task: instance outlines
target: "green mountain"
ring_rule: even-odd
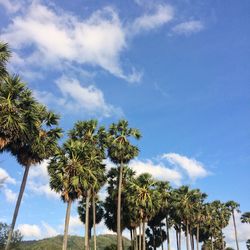
[[[44,239],[40,240],[27,241],[21,242],[19,249],[22,250],[61,250],[62,246],[63,236],[59,235],[59,236]],[[98,235],[97,238],[97,249],[99,250],[103,250],[107,247],[111,247],[107,249],[113,250],[117,248],[112,248],[112,246],[116,245],[116,235],[110,235],[106,234],[108,235]],[[68,245],[67,249],[70,250],[79,250],[84,249],[84,237],[76,236],[69,236],[68,239]],[[125,249],[128,249],[130,245],[130,241],[126,238],[122,238],[124,239],[124,243]],[[90,242],[90,246],[92,250],[93,248],[93,236]]]

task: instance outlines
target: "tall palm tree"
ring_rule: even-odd
[[[30,167],[36,164],[41,163],[44,159],[48,159],[52,155],[53,155],[57,147],[57,141],[61,135],[61,130],[57,126],[59,117],[52,112],[49,112],[46,107],[37,102],[32,96],[31,91],[25,89],[20,95],[20,103],[14,101],[10,98],[1,98],[3,115],[1,113],[0,124],[8,117],[6,106],[10,105],[11,109],[9,116],[9,124],[7,126],[10,130],[4,133],[1,133],[2,141],[4,145],[3,149],[12,153],[17,159],[17,160],[25,169],[19,193],[15,208],[13,217],[9,232],[8,239],[5,249],[8,250],[11,240],[22,198],[25,188]],[[18,115],[22,113],[19,118],[15,121],[10,119],[15,116],[15,111]],[[19,135],[15,136],[14,131],[20,131]],[[20,117],[20,123],[24,125],[18,124],[18,120]],[[2,91],[6,94],[8,92]],[[9,96],[14,97],[11,94]],[[26,131],[27,127],[29,130]]]
[[[244,223],[250,223],[250,212],[244,212],[246,213],[242,214],[241,218],[241,222]]]
[[[237,231],[235,217],[235,211],[240,212],[239,207],[240,206],[237,202],[233,201],[228,201],[226,204],[226,205],[230,210],[233,217],[234,229],[235,233],[235,237],[237,250],[239,250],[239,246],[238,241]]]
[[[145,173],[140,175],[130,183],[130,187],[129,187],[128,191],[130,194],[130,196],[128,196],[129,202],[130,207],[133,207],[137,209],[139,213],[139,217],[141,221],[142,227],[142,250],[146,250],[145,230],[145,226],[146,222],[154,216],[158,211],[160,207],[160,203],[159,202],[160,198],[160,194],[156,188],[156,183],[153,179],[151,175],[147,173]]]
[[[86,192],[85,227],[85,250],[89,249],[89,236],[88,232],[89,228],[89,213],[90,199],[92,195],[92,201],[95,201],[95,195],[98,190],[104,185],[105,181],[105,166],[102,161],[105,159],[105,155],[106,139],[107,135],[103,126],[98,129],[96,120],[90,120],[88,121],[78,121],[75,125],[73,129],[69,132],[69,136],[74,140],[84,143],[86,149],[82,155],[83,160],[85,165],[87,165],[91,173],[95,180],[88,183],[88,189]],[[96,249],[96,238],[94,232],[95,245],[94,243]],[[95,206],[92,208],[95,209]],[[95,224],[94,227],[95,230]]]
[[[65,221],[64,236],[63,241],[63,245],[62,249],[65,250],[67,249],[67,243],[68,229],[70,214],[71,205],[74,200],[79,198],[84,194],[84,190],[88,189],[89,182],[93,177],[90,169],[84,163],[82,157],[83,151],[87,150],[84,143],[74,140],[70,139],[66,141],[61,149],[57,149],[59,150],[51,160],[48,167],[48,171],[50,176],[50,187],[54,190],[61,195],[63,201],[67,203],[67,207]]]
[[[128,122],[124,120],[120,120],[117,124],[112,124],[109,129],[108,148],[108,154],[112,162],[113,162],[119,166],[119,172],[120,170],[119,177],[118,193],[117,204],[117,249],[122,250],[122,246],[121,223],[121,198],[122,186],[123,170],[124,164],[128,164],[130,160],[137,156],[139,151],[137,147],[131,144],[130,139],[131,137],[137,139],[141,137],[139,130],[133,128],[129,128]]]
[[[9,49],[8,44],[0,41],[0,82],[4,76],[5,77],[8,73],[6,67],[6,65],[9,59],[11,54]]]

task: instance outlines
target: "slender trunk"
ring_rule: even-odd
[[[186,243],[187,247],[186,245],[187,249],[188,250],[189,250],[189,224],[187,219],[186,224]]]
[[[138,250],[138,239],[137,234],[137,230],[135,227],[135,249]]]
[[[96,235],[96,210],[95,195],[93,190],[92,202],[93,216],[93,226],[94,242],[94,250],[97,250],[97,246]]]
[[[139,232],[139,250],[142,250],[142,244],[141,239],[142,241],[141,236],[141,230],[142,222],[140,218]]]
[[[154,250],[156,250],[156,246],[155,237],[155,227],[153,227],[152,231],[153,229],[153,246]]]
[[[166,217],[166,226],[167,240],[167,249],[170,250],[170,243],[169,230],[168,217]]]
[[[122,186],[123,170],[123,163],[121,163],[120,168],[119,178],[118,193],[117,216],[117,250],[122,250],[122,244],[121,227],[121,196]]]
[[[179,230],[175,229],[176,231],[176,238],[177,250],[181,250],[179,248],[179,244],[178,231]]]
[[[179,250],[181,250],[182,241],[181,232],[181,226],[180,224],[179,235]]]
[[[196,238],[196,250],[199,250],[199,224],[197,225]]]
[[[6,245],[5,250],[7,250],[9,249],[12,238],[13,233],[16,221],[18,215],[19,209],[26,184],[29,171],[30,167],[29,165],[27,166],[25,166],[25,170],[22,181],[18,197],[16,204],[12,221],[8,234],[8,237]]]
[[[192,245],[192,250],[194,250],[194,235],[193,234],[189,234],[191,235]],[[190,231],[191,233],[191,228]]]
[[[143,226],[142,230],[143,238],[143,242],[142,247],[143,245],[143,250],[147,249],[146,248],[145,234],[145,222],[143,219]]]
[[[162,250],[163,250],[163,238],[162,231],[162,227],[160,227],[161,241],[161,246]]]
[[[85,250],[89,250],[89,237],[88,233],[89,227],[89,210],[90,194],[90,188],[87,192],[86,198],[86,202],[85,217],[85,241],[84,245],[85,243],[84,247],[85,245]]]
[[[238,242],[237,231],[235,219],[234,210],[232,210],[233,219],[234,227],[235,237],[237,250],[239,250],[239,246]]]
[[[211,238],[211,249],[214,250],[213,239],[212,235]]]
[[[67,248],[68,231],[70,217],[70,213],[72,201],[71,198],[67,203],[67,207],[65,221],[64,233],[63,242],[62,250],[66,250]]]

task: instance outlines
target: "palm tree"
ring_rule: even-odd
[[[109,129],[108,148],[108,154],[112,162],[113,162],[119,166],[119,172],[120,170],[119,177],[118,193],[117,206],[117,249],[122,250],[121,222],[121,194],[122,188],[123,170],[124,164],[128,164],[130,160],[137,156],[139,151],[137,147],[131,144],[128,138],[132,138],[139,139],[141,136],[139,130],[132,128],[128,128],[128,122],[124,120],[120,120],[117,124],[112,124]]]
[[[160,198],[160,194],[156,188],[156,182],[153,180],[151,175],[147,173],[139,175],[135,180],[130,182],[130,186],[128,190],[128,191],[130,195],[128,196],[129,202],[129,206],[133,209],[138,209],[140,221],[142,225],[142,250],[146,250],[145,230],[145,226],[146,222],[154,216],[158,211],[160,207],[160,203],[159,202]]]
[[[52,155],[53,155],[57,146],[57,141],[61,135],[61,129],[55,127],[58,123],[59,117],[52,112],[49,112],[46,107],[37,102],[32,96],[30,91],[27,88],[22,94],[21,103],[11,103],[11,98],[7,100],[11,106],[11,110],[13,113],[9,115],[13,118],[16,111],[19,116],[18,112],[25,113],[21,115],[20,121],[26,129],[21,128],[23,126],[18,123],[18,119],[14,122],[10,118],[10,124],[5,126],[9,126],[10,130],[2,134],[6,143],[4,143],[4,150],[11,152],[17,159],[17,160],[25,169],[13,217],[9,232],[8,239],[5,249],[8,250],[15,224],[22,198],[25,188],[30,167],[36,164],[41,163],[44,159],[48,159]],[[8,115],[5,113],[6,109],[5,104],[8,106],[4,99],[2,106],[4,113],[0,120],[3,122]],[[18,132],[21,127],[20,135],[14,136],[15,129],[12,130],[11,127],[14,128],[16,127]],[[27,131],[22,134],[28,127]],[[1,98],[2,101],[4,98]]]
[[[65,221],[65,227],[64,232],[63,245],[62,249],[65,250],[67,249],[67,243],[68,229],[70,214],[71,205],[74,200],[84,195],[84,190],[88,190],[89,180],[93,178],[92,174],[88,167],[84,165],[82,157],[83,152],[86,150],[84,143],[74,140],[70,139],[66,141],[61,149],[57,149],[59,150],[51,160],[48,167],[48,171],[50,176],[50,187],[55,191],[61,195],[63,201],[67,203],[67,207]]]
[[[239,246],[238,242],[237,231],[235,219],[235,215],[234,212],[237,211],[239,213],[240,212],[239,207],[240,205],[234,201],[228,201],[226,204],[226,205],[230,210],[233,217],[234,229],[235,233],[235,237],[237,250],[239,250]]]
[[[104,127],[97,128],[97,120],[90,120],[88,121],[80,121],[76,123],[73,129],[69,132],[69,136],[74,140],[85,144],[86,149],[82,155],[83,160],[85,165],[87,165],[92,176],[95,181],[89,182],[88,185],[88,189],[86,193],[85,226],[85,249],[88,250],[89,248],[89,236],[88,232],[89,228],[89,213],[90,199],[92,195],[92,201],[95,201],[95,195],[105,182],[106,178],[105,177],[105,165],[102,163],[105,158],[106,134]],[[96,238],[94,233],[94,245],[96,249]],[[95,210],[95,206],[93,206],[93,210]],[[95,211],[93,211],[94,215],[95,218]],[[94,226],[94,230],[95,232],[95,224]]]
[[[6,62],[7,64],[9,57],[10,59],[10,54],[11,54],[7,43],[4,43],[0,41],[0,82],[4,76],[5,77],[8,73],[6,69]]]
[[[244,223],[250,223],[250,212],[244,212],[246,213],[242,214],[241,218],[241,222]]]

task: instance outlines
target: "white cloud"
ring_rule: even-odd
[[[28,237],[29,239],[29,237],[40,238],[42,235],[41,230],[38,225],[32,224],[33,225],[29,224],[22,224],[18,226],[18,228],[24,237]]]
[[[203,164],[199,162],[194,159],[191,159],[185,156],[180,155],[176,153],[169,153],[167,154],[163,154],[162,157],[163,159],[167,159],[170,163],[183,169],[192,180],[194,180],[198,178],[202,178],[208,176],[208,171],[204,168]]]
[[[16,184],[16,180],[14,178],[10,177],[10,176],[6,170],[2,168],[0,168],[0,183]]]
[[[15,193],[10,189],[5,187],[3,190],[3,192],[7,201],[8,202],[12,203],[16,202],[17,198],[17,194]]]
[[[61,197],[57,193],[50,189],[49,184],[49,176],[47,170],[48,160],[46,160],[42,162],[43,163],[31,167],[29,175],[28,184],[27,183],[28,190],[36,194],[40,195],[44,195],[49,198],[57,198]]]
[[[39,239],[51,237],[58,235],[59,233],[58,231],[46,222],[42,221],[41,224],[42,225],[34,224],[21,224],[17,227],[21,232],[25,239]]]
[[[243,242],[247,241],[250,237],[250,224],[245,223],[241,223],[240,219],[241,215],[241,213],[239,213],[235,212],[235,217],[237,232],[239,242]],[[232,216],[229,222],[229,225],[223,230],[225,234],[226,238],[225,238],[228,243],[233,246],[234,246],[235,242],[234,226],[233,221],[233,219]]]
[[[36,98],[43,103],[55,107],[55,104],[61,110],[63,106],[65,112],[66,111],[72,114],[80,111],[86,114],[91,115],[98,115],[98,117],[109,117],[113,115],[120,117],[123,116],[122,110],[107,103],[106,103],[103,92],[94,85],[83,86],[77,79],[71,79],[66,77],[62,77],[55,82],[62,95],[58,97],[46,91],[35,91],[34,93]]]
[[[179,34],[189,35],[193,33],[196,33],[204,29],[204,26],[202,22],[200,21],[195,20],[191,21],[187,21],[179,24],[173,27],[172,30],[174,33]]]
[[[21,1],[19,0],[19,3],[18,1],[4,0],[0,0],[0,5],[2,5],[8,12],[13,13],[18,11],[18,9],[19,11],[22,5]]]
[[[2,37],[11,44],[12,47],[17,49],[24,48],[33,48],[33,52],[26,58],[25,63],[40,65],[49,65],[55,67],[59,66],[65,61],[70,63],[75,62],[81,64],[88,64],[94,66],[99,66],[118,77],[124,78],[129,81],[140,81],[140,73],[134,71],[130,74],[125,74],[122,69],[120,63],[120,54],[127,47],[125,31],[115,10],[109,7],[96,11],[88,18],[84,20],[80,20],[74,16],[61,10],[56,11],[38,2],[33,2],[24,14],[20,14],[15,17],[10,25],[3,32]]]
[[[137,160],[132,160],[130,164],[129,165],[137,174],[138,175],[146,172],[149,173],[155,178],[159,180],[169,181],[172,182],[177,185],[181,185],[180,184],[182,178],[181,174],[177,171],[173,169],[168,168],[161,163],[159,164],[155,164],[150,160],[143,161]]]
[[[132,25],[132,33],[138,33],[144,31],[148,31],[162,26],[172,20],[174,16],[174,12],[172,7],[169,5],[159,5],[155,6],[155,12],[150,14],[146,14],[142,16],[135,19]]]

